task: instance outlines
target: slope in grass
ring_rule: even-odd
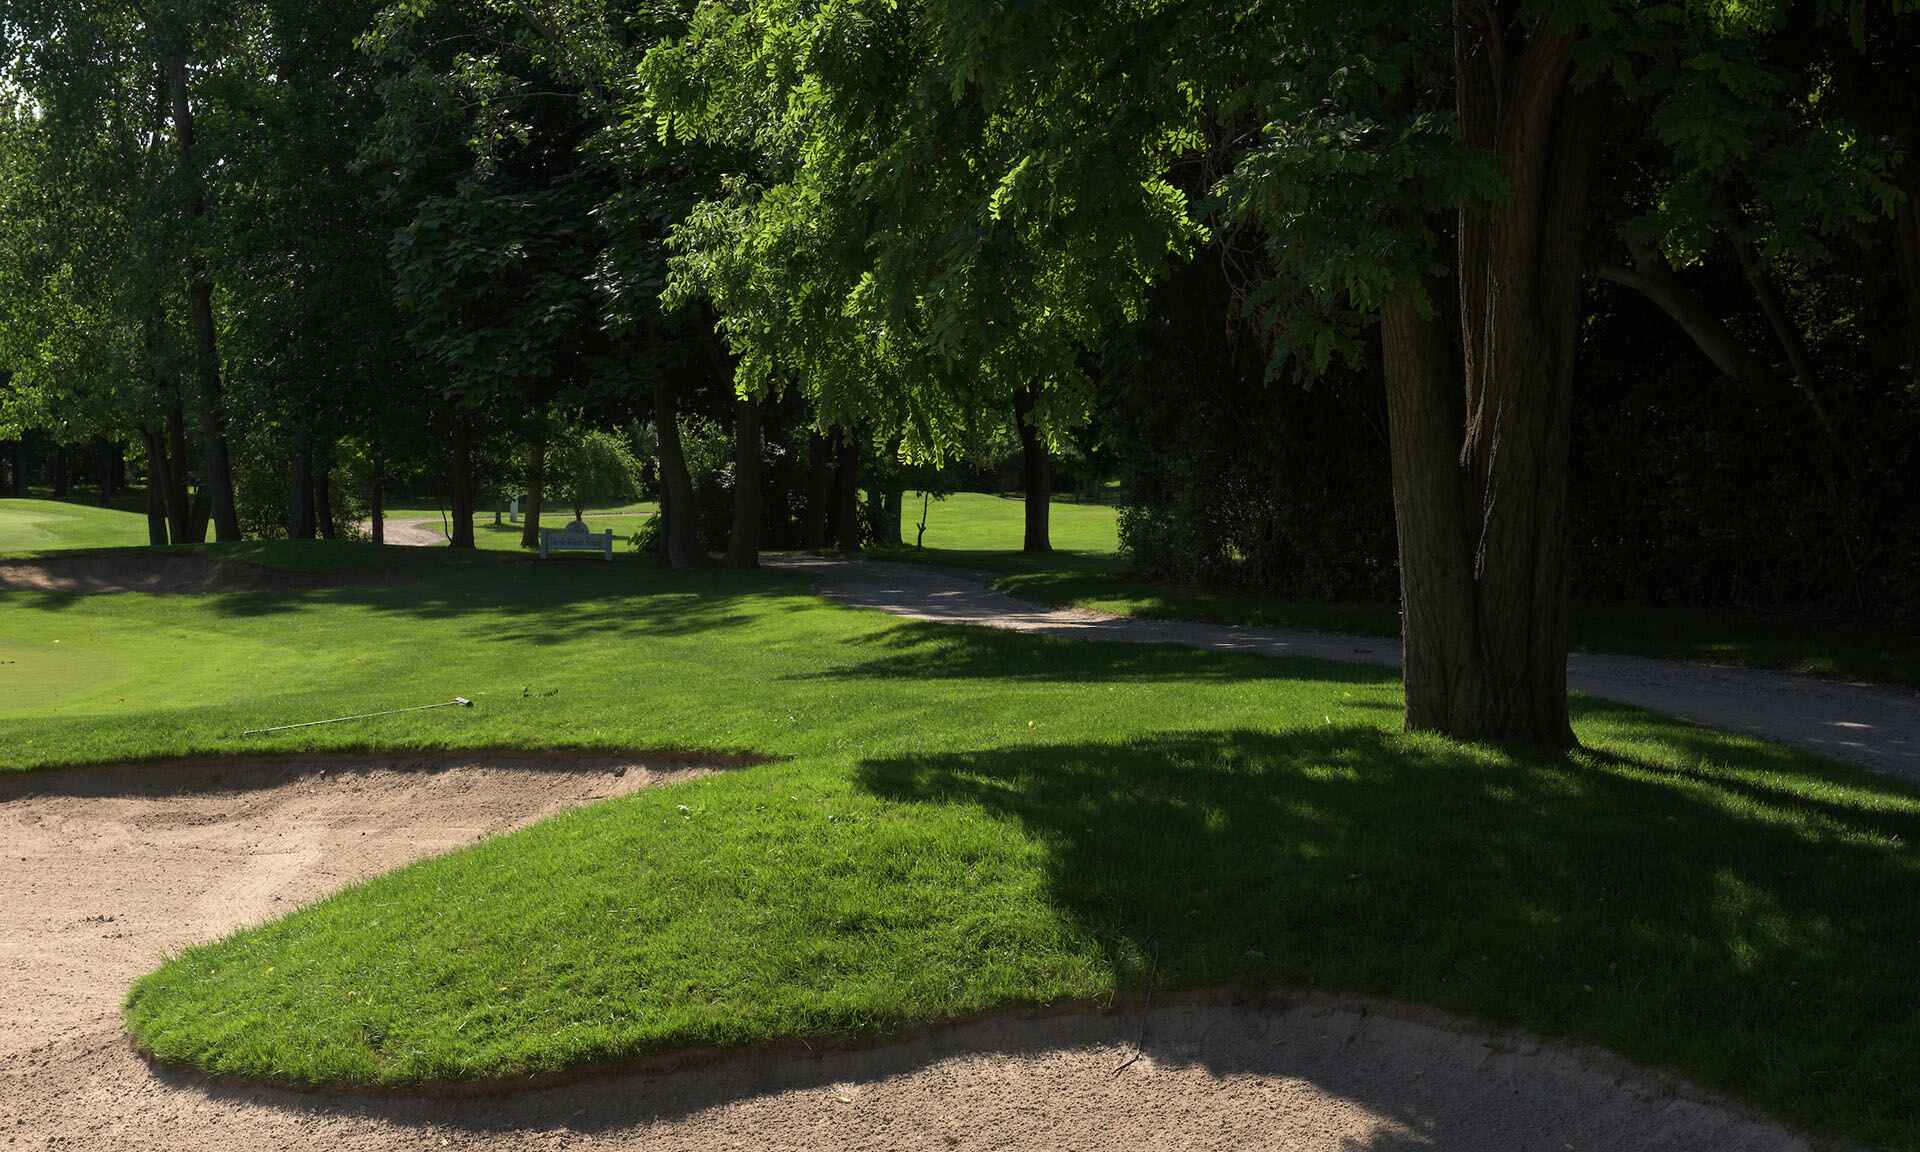
[[[141,546],[147,543],[146,518],[140,513],[56,500],[7,498],[0,500],[0,555],[56,549]]]
[[[1618,707],[1582,704],[1576,723],[1593,750],[1566,757],[1522,755],[1397,734],[1398,683],[1374,669],[1020,636],[910,623],[828,606],[779,574],[665,573],[649,563],[559,564],[371,547],[418,565],[396,582],[252,594],[51,599],[0,593],[11,658],[30,676],[82,656],[34,701],[0,691],[0,756],[8,765],[258,748],[582,744],[759,750],[783,761],[595,807],[374,880],[282,920],[185,954],[136,985],[127,1012],[137,1040],[163,1058],[225,1072],[311,1082],[394,1083],[558,1068],[658,1049],[824,1031],[867,1032],[983,1008],[1126,989],[1224,983],[1313,987],[1402,998],[1605,1046],[1720,1088],[1819,1132],[1920,1147],[1920,1088],[1900,1070],[1920,1042],[1919,940],[1920,800],[1886,781]],[[479,706],[244,741],[239,729],[457,695]]]

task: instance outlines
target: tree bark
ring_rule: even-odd
[[[684,569],[693,566],[699,554],[698,534],[692,484],[677,423],[677,407],[674,387],[669,377],[663,374],[656,378],[654,390],[654,413],[660,456],[661,513],[664,523],[665,560],[671,568]]]
[[[28,491],[28,481],[27,476],[29,457],[26,435],[24,430],[20,438],[12,442],[11,449],[12,462],[11,495],[17,498],[26,498]]]
[[[542,411],[537,414],[529,446],[528,476],[523,511],[523,527],[520,544],[523,549],[538,549],[539,543],[540,523],[544,496],[545,460],[548,432],[546,413]]]
[[[67,447],[56,442],[53,446],[50,462],[50,482],[51,496],[56,499],[63,499],[69,495],[69,455]]]
[[[111,441],[103,435],[95,438],[95,457],[97,478],[103,507],[111,507],[115,496],[117,478],[119,470],[118,461],[124,454],[124,448],[119,442]]]
[[[230,457],[225,432],[221,376],[212,306],[212,283],[203,257],[196,253],[189,262],[189,303],[195,342],[195,355],[206,461],[204,482],[208,493],[216,541],[225,542],[241,539],[232,485]],[[184,48],[176,48],[168,65],[174,126],[181,167],[188,183],[188,214],[196,223],[205,219],[205,191],[193,157],[194,137]]]
[[[1895,222],[1899,240],[1899,261],[1905,293],[1909,350],[1909,371],[1914,384],[1920,387],[1920,182],[1908,185],[1897,204]],[[1910,158],[1907,163],[1910,169],[1916,162]]]
[[[164,499],[164,483],[165,457],[164,438],[156,428],[142,425],[142,435],[148,461],[145,509],[150,546],[159,547],[168,544],[168,530]]]
[[[903,538],[901,523],[905,489],[896,483],[889,482],[882,486],[869,490],[869,505],[875,540],[878,544],[892,546],[901,544]]]
[[[203,485],[194,491],[189,510],[188,543],[200,544],[205,542],[211,517],[211,509],[207,488]]]
[[[1431,285],[1426,308],[1412,291],[1382,309],[1382,348],[1387,386],[1396,523],[1401,563],[1407,728],[1557,747],[1573,744],[1566,693],[1567,503],[1572,382],[1587,185],[1583,109],[1570,90],[1570,36],[1526,28],[1507,8],[1460,1],[1456,8],[1456,112],[1465,141],[1498,157],[1511,191],[1495,204],[1462,210],[1458,219],[1456,269],[1460,346],[1457,360],[1444,333],[1445,291]]]
[[[1034,415],[1038,397],[1036,389],[1030,386],[1016,391],[1014,400],[1017,429],[1021,440],[1023,461],[1024,525],[1023,551],[1030,553],[1051,552],[1049,528],[1050,496],[1050,461]]]
[[[860,537],[858,511],[859,479],[859,444],[857,438],[848,431],[840,434],[835,484],[835,502],[833,532],[835,545],[844,551],[853,552],[860,549]]]
[[[316,453],[312,472],[314,517],[319,534],[323,539],[332,540],[337,539],[338,533],[334,519],[331,495],[331,478],[334,449],[331,443]]]
[[[375,544],[384,544],[384,460],[376,449],[371,462],[371,476],[369,490],[369,512],[371,541]]]
[[[193,535],[189,480],[188,451],[183,402],[177,385],[167,414],[168,428],[167,474],[169,483],[167,506],[173,529],[173,538],[175,543],[200,543]]]
[[[740,569],[757,568],[762,515],[762,485],[763,463],[761,440],[762,405],[756,399],[738,398],[736,404],[734,480],[735,484],[733,517],[725,563],[728,567]]]
[[[809,469],[805,529],[805,546],[810,549],[826,548],[832,478],[831,463],[836,451],[838,429],[831,438],[816,432],[809,436]]]
[[[289,494],[287,528],[289,539],[301,540],[313,538],[315,517],[313,495],[311,437],[303,423],[295,431]]]
[[[457,549],[475,549],[474,508],[476,490],[472,464],[472,418],[464,413],[454,416],[452,435],[452,458],[449,482],[451,527],[450,546]]]

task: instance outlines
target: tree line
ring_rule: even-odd
[[[1462,0],[1450,5],[1189,0],[982,5],[971,0],[713,0],[640,4],[592,0],[17,0],[0,19],[0,424],[61,445],[130,446],[146,474],[154,543],[335,531],[397,488],[440,483],[462,546],[489,485],[527,492],[534,532],[552,445],[618,427],[648,456],[663,512],[651,543],[670,564],[752,564],[761,546],[899,541],[902,491],[996,446],[1018,451],[1029,549],[1046,550],[1049,473],[1062,456],[1097,457],[1125,477],[1124,543],[1141,566],[1168,577],[1401,599],[1410,728],[1565,745],[1566,610],[1574,591],[1910,613],[1915,599],[1912,432],[1920,428],[1920,248],[1913,4]]]

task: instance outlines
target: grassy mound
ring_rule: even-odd
[[[582,745],[755,749],[784,761],[603,804],[373,880],[279,921],[185,953],[136,984],[126,1010],[136,1040],[161,1058],[226,1073],[312,1083],[387,1084],[547,1070],[667,1048],[821,1032],[866,1032],[1008,1004],[1129,989],[1220,984],[1304,986],[1401,998],[1597,1044],[1730,1092],[1808,1129],[1895,1145],[1920,1145],[1920,1089],[1902,1068],[1920,1042],[1918,798],[1887,781],[1619,707],[1582,703],[1576,723],[1592,751],[1544,758],[1397,734],[1397,681],[1376,669],[1037,638],[909,623],[826,605],[778,574],[668,574],[640,561],[548,564],[420,551],[408,580],[253,593],[0,600],[27,684],[71,663],[26,701],[0,693],[0,754],[11,764],[311,746]],[[457,695],[478,706],[243,741],[241,728]]]

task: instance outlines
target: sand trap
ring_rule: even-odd
[[[582,803],[700,774],[585,756],[269,760],[77,770],[0,778],[0,855],[10,898],[0,905],[0,1147],[7,1149],[403,1149],[1042,1148],[1535,1149],[1802,1149],[1790,1135],[1609,1059],[1494,1038],[1433,1016],[1320,1000],[1161,1004],[1149,1011],[1003,1014],[875,1048],[816,1051],[796,1042],[755,1053],[677,1061],[516,1095],[468,1098],[326,1096],[210,1084],[191,1074],[154,1071],[130,1053],[117,1009],[128,983],[175,949],[278,914],[345,884]]]
[[[127,552],[0,560],[0,589],[64,593],[142,592],[147,593],[199,593],[320,587],[368,581],[369,577],[362,574],[285,572],[247,563],[189,554]]]

